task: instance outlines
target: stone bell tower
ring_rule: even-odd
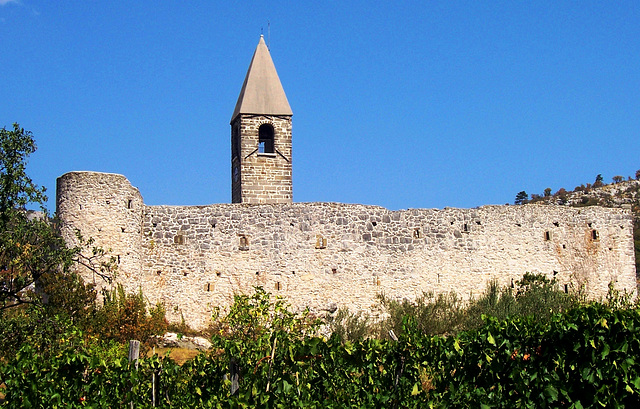
[[[292,112],[263,36],[261,36],[247,73],[231,119],[232,173],[232,202],[256,204],[261,203],[292,203]]]

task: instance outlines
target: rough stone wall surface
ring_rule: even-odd
[[[76,228],[85,240],[94,239],[96,244],[108,252],[108,256],[114,256],[118,263],[118,275],[127,290],[136,290],[140,285],[140,273],[142,242],[141,230],[144,205],[142,197],[137,189],[122,175],[93,172],[71,172],[57,178],[56,211],[62,225],[62,233],[67,243],[74,246],[79,244],[76,234]],[[83,270],[85,281],[95,282],[99,289],[104,282],[87,270]]]
[[[464,298],[482,293],[491,278],[504,285],[520,279],[525,272],[541,273],[557,279],[560,286],[573,290],[581,287],[593,298],[604,297],[610,281],[619,289],[634,291],[636,287],[631,213],[627,210],[592,207],[578,209],[558,206],[529,205],[517,206],[486,206],[474,209],[415,209],[392,211],[380,207],[332,203],[286,203],[282,204],[224,204],[204,206],[143,206],[132,211],[139,214],[140,230],[135,240],[120,231],[121,220],[127,219],[129,209],[115,211],[108,234],[99,236],[113,247],[123,239],[131,244],[117,246],[120,251],[129,250],[120,266],[122,280],[129,280],[128,288],[140,286],[151,302],[164,302],[171,320],[184,320],[195,327],[206,326],[214,308],[230,306],[234,293],[251,292],[254,286],[262,286],[272,293],[284,296],[295,306],[322,313],[344,305],[352,310],[368,310],[381,292],[391,297],[412,299],[426,292],[440,293],[454,291]],[[57,210],[69,228],[79,227],[87,237],[100,223],[105,233],[109,220],[104,214],[112,209],[101,203],[114,194],[99,193],[106,186],[96,185],[99,176],[67,174],[60,178],[69,182],[57,187],[72,190],[58,195],[67,198]],[[123,203],[135,189],[121,186],[123,180],[109,174],[115,184],[106,189],[126,192],[118,198]],[[93,200],[100,211],[86,212]],[[77,176],[87,176],[90,182],[84,183]],[[69,201],[83,202],[83,208]]]
[[[239,180],[232,182],[233,201],[244,203],[292,203],[292,137],[291,117],[282,117],[240,114],[234,121],[233,128],[239,121],[239,134],[241,146]],[[259,137],[258,131],[260,126],[265,123],[274,126],[275,153],[258,153]]]

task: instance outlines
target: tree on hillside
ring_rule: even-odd
[[[619,175],[617,175],[612,178],[612,179],[614,183],[621,183],[624,179],[624,177]]]
[[[75,250],[67,248],[65,243],[55,230],[48,217],[43,205],[46,199],[45,189],[36,185],[26,173],[27,158],[37,149],[31,133],[14,123],[12,131],[5,128],[0,129],[0,311],[16,305],[32,302],[34,298],[35,282],[44,276],[68,268],[72,263]],[[42,212],[27,211],[26,207],[31,204],[40,206]]]
[[[601,174],[598,174],[596,177],[596,178],[593,185],[594,188],[602,187],[604,185],[603,178]]]
[[[640,180],[640,169],[635,172],[635,176],[636,180]]]
[[[515,198],[514,203],[514,204],[518,205],[522,204],[526,204],[528,201],[529,197],[526,191],[522,191],[518,193],[517,194]]]

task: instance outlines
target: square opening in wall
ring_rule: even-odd
[[[320,235],[316,235],[316,243],[315,248],[318,249],[325,249],[327,246],[327,239],[323,237]]]
[[[239,250],[245,251],[249,250],[249,241],[248,237],[244,236],[240,236],[239,241]]]

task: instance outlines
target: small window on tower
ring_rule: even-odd
[[[240,147],[239,128],[236,124],[233,129],[232,134],[232,158],[239,158],[240,152]]]
[[[275,153],[274,144],[274,130],[271,124],[262,124],[259,129],[259,140],[258,153]]]

